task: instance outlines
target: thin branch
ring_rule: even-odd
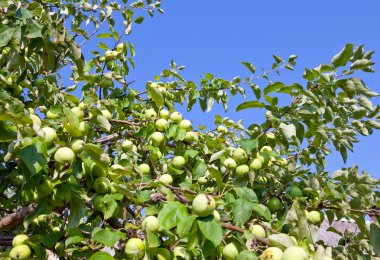
[[[136,126],[140,126],[143,124],[134,122],[126,120],[124,120],[112,119],[108,121],[117,123],[121,124],[124,124]]]
[[[22,224],[25,217],[34,211],[37,205],[38,204],[34,203],[14,213],[10,214],[6,216],[0,220],[0,232],[8,230],[12,230],[16,227]]]

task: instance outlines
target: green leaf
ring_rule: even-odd
[[[194,215],[190,215],[182,219],[179,223],[177,227],[177,232],[180,238],[184,238],[188,236],[193,225],[194,220],[195,222],[196,216]]]
[[[158,219],[159,225],[162,229],[168,229],[168,230],[178,225],[179,222],[184,218],[188,216],[188,214],[187,209],[185,205],[180,203],[181,202],[168,202],[162,209],[158,215]]]
[[[159,108],[163,107],[164,103],[164,98],[162,94],[159,90],[158,88],[154,87],[149,87],[149,89],[148,90],[151,95],[153,101],[156,105]]]
[[[212,162],[219,159],[224,155],[225,151],[226,150],[223,150],[219,151],[215,153],[212,155],[211,154],[210,161],[208,162]]]
[[[39,173],[47,164],[48,163],[47,156],[47,151],[46,144],[38,139],[37,138],[33,140],[33,144],[30,145],[23,148],[20,152],[20,156],[22,160],[30,171],[31,171],[32,175]]]
[[[252,64],[248,62],[241,61],[240,63],[244,65],[252,74],[254,74],[256,70],[253,64]]]
[[[74,193],[72,193],[70,203],[70,214],[68,220],[68,228],[70,228],[75,227],[79,225],[81,219],[85,216],[86,210],[86,206],[78,194]]]
[[[345,66],[353,54],[353,44],[346,44],[346,46],[338,53],[333,57],[331,61],[334,66],[337,67]]]
[[[42,32],[43,26],[36,22],[37,21],[32,21],[32,22],[27,24],[27,30],[28,32],[26,36],[28,37],[26,38],[38,38],[42,37]]]
[[[19,19],[20,20],[24,20],[30,18],[34,17],[33,16],[33,13],[24,8],[20,8],[16,11],[15,16],[15,17]]]
[[[94,144],[89,144],[88,142],[85,146],[85,150],[86,152],[95,162],[103,167],[107,168],[109,166],[108,162],[104,161],[101,157],[104,153],[104,151],[99,147]]]
[[[192,170],[193,176],[194,179],[196,180],[201,177],[205,175],[205,173],[207,170],[207,166],[205,162],[203,161],[197,161],[195,165]]]
[[[260,216],[264,217],[266,220],[270,220],[271,218],[271,213],[269,209],[265,206],[261,204],[253,204],[252,206],[252,210],[257,214]]]
[[[0,142],[6,142],[10,141],[15,140],[17,136],[17,132],[10,129],[11,126],[2,121],[0,121]]]
[[[114,260],[114,258],[112,256],[105,252],[99,251],[101,252],[97,252],[90,257],[89,260]]]
[[[283,250],[284,250],[289,247],[293,246],[293,242],[290,236],[286,234],[282,233],[280,234],[273,234],[268,236],[269,244],[274,247],[277,247]]]
[[[244,102],[238,105],[235,111],[237,112],[243,110],[250,108],[264,108],[265,106],[265,104],[261,102],[257,101],[246,101],[248,102]]]
[[[8,43],[12,38],[14,33],[14,29],[12,28],[7,27],[9,26],[3,25],[1,23],[0,28],[0,47],[3,47],[7,45]]]
[[[97,227],[97,228],[94,229],[92,233],[92,240],[93,240],[100,243],[112,248],[115,244],[117,242],[121,239],[125,239],[126,238],[126,234],[120,231],[115,231],[108,229],[102,229]]]
[[[252,211],[254,208],[254,203],[251,202],[247,200],[241,198],[236,200],[232,203],[233,207],[232,211],[233,217],[234,222],[238,225],[242,225],[251,217]]]
[[[373,223],[370,226],[370,241],[373,248],[373,250],[376,255],[380,253],[380,227],[377,225]]]
[[[239,142],[239,145],[249,154],[255,149],[257,148],[259,143],[257,139],[255,139],[251,140],[246,138],[242,138]]]
[[[149,231],[150,230],[145,231],[147,232],[147,239],[148,247],[152,248],[156,248],[160,246],[161,243],[157,233]]]
[[[242,199],[246,200],[250,202],[257,203],[258,201],[258,199],[256,193],[251,189],[247,187],[243,187],[241,188],[235,188],[235,191],[238,197]]]
[[[374,65],[375,63],[367,59],[359,59],[361,60],[356,60],[355,62],[351,64],[350,69],[353,70],[359,70],[364,69],[369,66]]]
[[[259,259],[255,253],[249,250],[243,250],[245,251],[241,251],[237,257],[236,260],[259,260]]]
[[[206,239],[210,240],[216,248],[220,243],[221,243],[223,235],[223,231],[222,229],[221,222],[212,216],[206,216],[208,217],[198,218],[198,224],[199,228]]]
[[[144,17],[142,16],[138,17],[133,21],[137,24],[141,24],[144,20]]]
[[[279,89],[284,88],[287,86],[284,83],[280,82],[275,82],[273,83],[272,83],[266,87],[265,87],[263,92],[264,94],[265,95],[266,95],[272,92],[277,92]]]
[[[107,38],[111,38],[114,36],[110,33],[100,33],[102,34],[98,34],[97,37],[97,38],[102,39]]]
[[[107,118],[102,115],[97,115],[96,117],[96,121],[101,128],[102,128],[108,132],[109,132],[112,126],[109,122]]]
[[[296,128],[294,124],[289,124],[289,125],[282,123],[280,123],[279,127],[281,131],[285,138],[290,139],[293,137],[291,136],[296,136]]]

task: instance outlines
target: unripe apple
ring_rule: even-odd
[[[155,82],[153,82],[149,85],[153,88],[157,88],[160,86]]]
[[[303,197],[303,193],[301,189],[299,187],[295,186],[293,186],[290,191],[289,194],[292,199],[296,198]]]
[[[14,247],[25,243],[29,238],[29,237],[23,234],[21,234],[16,236],[15,236],[12,241],[12,246]]]
[[[209,215],[212,214],[215,209],[216,205],[215,201],[211,196],[203,194],[198,194],[194,199],[192,203],[192,208],[195,214],[201,217],[204,217]]]
[[[41,198],[42,197],[46,197],[50,195],[53,191],[53,186],[51,182],[48,178],[44,178],[37,186],[37,191]]]
[[[71,148],[75,154],[79,154],[83,151],[85,147],[85,143],[84,141],[80,139],[77,139],[73,141],[71,145]]]
[[[257,154],[256,158],[263,164],[264,164],[266,159],[265,158],[265,157],[259,154]]]
[[[83,121],[82,120],[79,124],[79,128],[78,126],[79,131],[83,134],[81,135],[86,135],[89,131],[90,130],[90,126],[87,122]]]
[[[266,249],[260,257],[261,260],[282,260],[283,253],[282,250],[276,247],[270,247]]]
[[[187,131],[184,139],[185,142],[189,143],[193,142],[196,138],[196,134],[194,132],[190,131],[188,133]]]
[[[138,167],[140,171],[144,174],[149,174],[150,172],[150,166],[148,164],[142,163],[144,164],[140,164]]]
[[[34,125],[41,126],[42,123],[40,118],[36,115],[35,114],[31,114],[30,117]]]
[[[163,142],[164,138],[164,137],[163,133],[159,132],[154,132],[151,136],[152,143],[154,146],[158,146]]]
[[[164,174],[160,176],[159,179],[160,182],[167,185],[171,185],[173,183],[173,179],[171,175],[169,174]]]
[[[234,150],[233,153],[232,157],[236,162],[240,164],[241,163],[245,163],[248,159],[248,157],[245,151],[241,148],[238,148]]]
[[[110,172],[109,170],[108,174],[111,179],[112,180],[116,180],[122,177],[124,175],[119,172],[121,171],[125,171],[125,168],[122,166],[118,164],[113,164],[111,167]]]
[[[27,202],[34,202],[38,201],[38,196],[37,192],[36,192],[33,190],[23,190],[21,193],[21,197]]]
[[[233,243],[229,243],[224,247],[222,251],[223,259],[230,260],[235,260],[237,257],[239,253],[239,252],[235,244]]]
[[[221,126],[221,125],[217,127],[217,132],[220,133],[227,133],[227,130],[225,126]]]
[[[142,227],[147,231],[153,232],[154,233],[158,231],[159,227],[158,221],[157,217],[153,216],[148,216],[143,220],[142,225]]]
[[[172,259],[171,254],[169,250],[165,248],[157,248],[155,258],[156,256],[157,260],[170,260]]]
[[[269,146],[263,146],[260,150],[260,152],[264,152],[271,153],[272,152],[272,148]]]
[[[91,167],[91,174],[93,178],[102,177],[106,176],[107,174],[107,173],[104,169],[104,168],[97,164],[98,163],[92,162]]]
[[[207,177],[203,176],[199,178],[198,178],[197,182],[202,185],[207,183],[208,181]]]
[[[256,236],[261,238],[265,238],[266,237],[266,233],[264,228],[260,225],[254,224],[255,225],[251,225],[249,229],[250,229],[251,233]]]
[[[49,110],[48,112],[47,110],[46,117],[49,119],[54,119],[58,117],[60,115],[58,114],[57,114]]]
[[[25,179],[24,175],[20,174],[19,175],[16,171],[12,171],[9,176],[10,182],[14,185],[19,185],[24,183]]]
[[[267,203],[267,206],[271,212],[275,212],[282,208],[283,206],[282,202],[281,201],[281,200],[276,197],[273,197],[269,199]]]
[[[175,156],[172,161],[172,166],[177,169],[183,169],[186,163],[185,158],[182,156]]]
[[[231,158],[227,158],[224,162],[225,163],[223,163],[225,167],[229,170],[234,170],[237,166],[237,164],[235,160]]]
[[[179,246],[175,247],[173,251],[174,257],[175,260],[179,259],[183,259],[187,260],[190,259],[189,254],[188,254],[186,249],[184,247],[180,247]]]
[[[133,142],[127,139],[125,139],[122,144],[122,148],[124,151],[128,151],[132,150],[133,146]]]
[[[169,111],[164,109],[163,109],[159,111],[159,116],[164,119],[168,119],[169,117]]]
[[[181,113],[177,112],[173,112],[170,116],[170,121],[171,121],[175,123],[180,123],[182,121],[182,117]]]
[[[255,160],[254,158],[250,164],[250,168],[253,170],[258,170],[262,168],[262,164],[261,160],[260,160],[257,158],[255,158]]]
[[[111,188],[111,183],[108,178],[104,177],[98,177],[94,182],[93,187],[97,193],[103,194],[105,193],[109,193]]]
[[[70,110],[78,117],[79,121],[82,121],[84,117],[84,113],[83,110],[78,107],[75,107]]]
[[[70,148],[66,147],[61,147],[55,152],[54,157],[56,163],[61,164],[72,164],[75,158],[75,153]]]
[[[179,123],[179,127],[186,130],[191,130],[192,128],[192,122],[188,120],[185,119],[183,120]]]
[[[138,238],[131,238],[126,242],[125,247],[125,252],[127,256],[128,259],[140,259],[144,257],[145,253],[145,242]]]
[[[102,110],[101,111],[102,115],[108,120],[111,120],[112,118],[112,114],[106,109]]]
[[[104,56],[107,61],[114,60],[117,56],[119,53],[120,52],[109,50],[108,49],[105,53],[105,56]]]
[[[30,246],[24,245],[18,245],[14,247],[13,247],[9,254],[9,255],[12,259],[16,259],[21,260],[29,259],[31,255],[31,251],[29,247]]]
[[[157,89],[163,94],[168,91],[166,89],[166,88],[161,86]]]
[[[308,260],[308,255],[303,248],[296,246],[290,246],[292,247],[288,247],[283,253],[282,258],[281,260]]]
[[[249,166],[245,164],[242,164],[238,166],[237,167],[235,170],[235,172],[238,177],[242,177],[248,174],[249,172]]]
[[[310,223],[317,224],[321,222],[322,222],[323,218],[323,213],[322,213],[318,211],[313,211],[315,210],[308,212],[307,215],[307,219]]]
[[[268,132],[270,133],[266,133],[266,137],[269,139],[275,139],[275,134],[272,132]]]
[[[144,114],[145,114],[145,117],[149,119],[157,116],[157,114],[154,109],[147,109]]]
[[[117,52],[122,53],[124,49],[124,43],[121,43],[117,45],[116,50]]]
[[[166,129],[168,125],[168,121],[165,119],[161,118],[159,119],[155,122],[155,126],[158,131],[165,131],[165,129]]]
[[[219,212],[216,210],[214,210],[213,213],[214,218],[218,220],[222,219],[220,217],[220,216]]]

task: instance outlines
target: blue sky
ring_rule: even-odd
[[[240,64],[240,60],[254,63],[258,71],[262,68],[270,69],[273,60],[272,53],[285,58],[292,54],[299,56],[295,72],[284,72],[280,80],[286,83],[296,82],[303,83],[302,74],[305,67],[312,68],[329,61],[346,43],[365,44],[365,49],[379,51],[374,56],[374,61],[379,62],[380,44],[379,28],[380,24],[380,2],[367,0],[355,1],[351,0],[289,1],[254,1],[250,0],[216,1],[209,0],[175,1],[163,0],[164,15],[157,15],[152,19],[146,18],[142,25],[135,25],[132,33],[127,40],[132,42],[136,49],[136,69],[130,73],[130,80],[137,79],[133,87],[141,90],[147,80],[152,80],[154,75],[159,75],[163,68],[167,68],[172,58],[177,64],[188,66],[183,74],[186,79],[198,82],[200,77],[206,72],[212,72],[215,76],[230,79],[236,76],[248,76],[248,71]],[[355,145],[355,154],[350,154],[346,167],[358,163],[361,169],[369,172],[376,177],[380,177],[380,165],[377,152],[380,146],[380,133],[360,139],[361,143]],[[231,111],[225,114],[221,106],[217,106],[209,114],[201,113],[198,108],[187,114],[184,109],[179,109],[185,117],[193,121],[194,125],[207,125],[211,127],[215,114],[226,115],[236,120],[243,118],[246,126],[252,123],[262,121],[263,110],[248,110],[237,113],[233,111],[239,103],[244,101],[240,98],[233,98],[229,106]],[[373,90],[380,92],[379,81],[380,73],[362,75],[364,80]],[[329,157],[327,169],[331,171],[341,168],[343,164],[339,154],[335,153]],[[253,95],[251,91],[247,90],[248,98]],[[380,97],[373,102],[379,104]],[[379,70],[379,65],[375,64],[375,69]]]

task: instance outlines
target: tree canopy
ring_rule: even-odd
[[[360,136],[368,136],[380,128],[380,105],[372,105],[371,98],[378,96],[360,77],[373,71],[372,51],[365,51],[363,45],[346,44],[330,61],[313,68],[306,68],[299,82],[289,84],[271,80],[273,74],[280,75],[295,68],[297,56],[293,55],[285,59],[273,54],[273,66],[260,74],[251,62],[241,61],[249,75],[226,80],[206,72],[199,82],[187,80],[181,75],[185,68],[172,61],[167,68],[144,85],[144,90],[139,92],[129,74],[134,67],[134,46],[127,38],[143,20],[163,12],[160,1],[43,1],[0,0],[0,219],[0,256],[4,259],[46,259],[48,254],[64,259],[272,259],[276,260],[319,259],[373,259],[380,257],[379,196],[379,180],[360,170],[356,165],[331,172],[326,171],[326,158],[336,149],[345,161]],[[175,109],[184,105],[189,112],[196,104],[206,115],[217,102],[229,113],[228,100],[236,95],[246,98],[234,110],[258,109],[265,114],[265,122],[247,125],[216,115],[212,127],[197,126]],[[341,232],[331,226],[329,231],[339,234],[341,238],[338,245],[332,247],[317,238],[317,232],[323,220],[329,223],[343,219],[355,221],[358,230]],[[89,42],[97,43],[96,47],[88,51]]]

